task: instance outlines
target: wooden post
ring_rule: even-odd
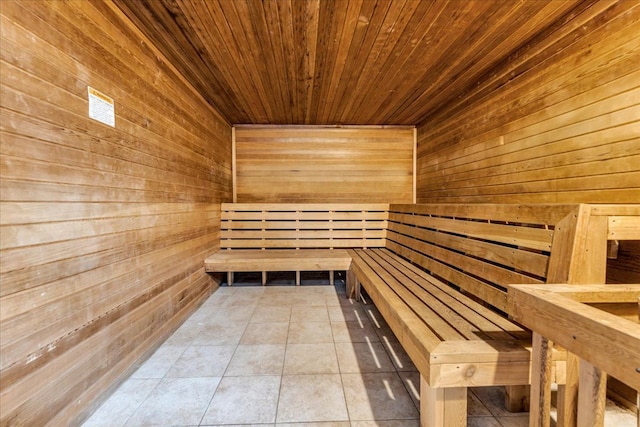
[[[421,374],[420,387],[421,392],[420,405],[420,423],[421,427],[467,427],[467,387],[462,387],[444,388],[430,387],[424,377]]]
[[[552,354],[553,343],[534,331],[533,338],[531,384],[531,398],[530,427],[550,427],[551,368]]]
[[[578,412],[577,421],[577,426],[585,426],[602,427],[604,424],[604,416],[606,400],[606,373],[580,358],[579,377]]]
[[[530,386],[526,385],[520,385],[518,386],[505,386],[505,405],[506,409],[510,412],[528,412],[530,408]]]
[[[557,427],[562,427],[575,426],[577,422],[578,392],[579,368],[579,358],[570,352],[567,352],[566,369],[566,383],[558,386],[557,403]]]

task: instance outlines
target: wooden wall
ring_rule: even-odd
[[[291,126],[238,126],[235,130],[235,189],[238,202],[371,203],[413,203],[413,181],[414,127],[354,126],[347,127]]]
[[[633,1],[606,2],[598,1],[569,16],[520,49],[474,86],[459,101],[444,106],[418,127],[417,174],[417,202],[640,202],[640,3]]]
[[[103,395],[165,338],[217,285],[204,271],[203,260],[218,244],[220,202],[231,200],[231,127],[219,117],[115,7],[107,2],[1,1],[1,190],[0,379],[0,425],[74,425],[93,408]],[[115,98],[116,124],[114,129],[88,118],[87,84]]]

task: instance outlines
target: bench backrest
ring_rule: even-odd
[[[223,203],[221,209],[221,249],[316,249],[384,247],[389,204],[293,204],[281,203],[275,204],[253,203]]]
[[[571,205],[443,204],[431,205],[427,204],[405,205],[390,205],[386,247],[392,251],[424,269],[432,275],[470,295],[502,311],[506,311],[507,297],[506,290],[507,284],[538,284],[547,282],[555,229],[557,224],[570,214],[575,215],[579,205]]]

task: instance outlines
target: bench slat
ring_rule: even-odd
[[[389,223],[389,230],[418,239],[432,243],[438,246],[443,246],[475,257],[480,258],[542,277],[546,275],[549,259],[548,255],[519,249],[515,247],[502,245],[487,241],[471,239],[463,236],[447,234],[403,224],[393,223]]]
[[[414,215],[391,212],[389,214],[389,221],[433,229],[444,232],[461,234],[472,237],[494,241],[517,246],[522,246],[539,250],[550,251],[553,233],[553,231],[542,228],[536,228],[513,225],[499,224],[484,222],[469,221],[457,219],[432,217],[428,216]]]
[[[301,211],[291,212],[287,211],[283,212],[279,211],[241,212],[227,212],[223,211],[221,214],[221,220],[302,220],[309,221],[348,220],[370,220],[379,221],[387,219],[387,212],[356,211],[352,212],[311,212]]]
[[[399,212],[411,214],[422,214],[465,219],[475,219],[515,223],[536,224],[557,224],[570,212],[576,208],[577,204],[527,204],[523,205],[498,203],[494,204],[477,203],[469,204],[455,203],[441,204],[392,204],[388,207],[390,212]]]
[[[244,249],[257,248],[269,248],[280,249],[289,248],[293,249],[298,248],[339,248],[368,247],[384,247],[385,239],[318,239],[300,240],[284,239],[282,240],[271,240],[267,241],[255,240],[221,240],[221,248]]]
[[[444,320],[440,314],[422,300],[416,295],[417,287],[413,284],[409,282],[400,282],[398,278],[385,269],[383,264],[378,261],[373,259],[370,252],[365,250],[356,250],[354,251],[358,256],[360,261],[368,265],[375,274],[380,277],[406,306],[410,307],[414,312],[435,335],[441,340],[452,340],[469,339],[470,333],[465,336],[462,332],[455,329],[449,322]],[[445,307],[437,307],[441,309]]]
[[[385,238],[386,234],[385,230],[297,230],[221,230],[220,235],[221,239],[265,239],[269,240],[274,239],[307,239],[324,240],[333,238],[338,239],[381,239]]]
[[[369,230],[385,230],[387,227],[387,220],[354,220],[352,221],[348,220],[296,221],[280,220],[282,221],[241,220],[229,221],[225,220],[221,222],[221,229],[228,230],[262,229],[267,230],[297,229],[302,230],[308,229],[329,230],[346,230],[351,229],[360,230],[364,229]]]
[[[470,339],[477,339],[481,336],[491,340],[530,339],[532,334],[502,316],[465,296],[408,262],[399,258],[385,249],[376,249],[367,251],[374,256],[377,256],[379,260],[383,260],[397,272],[425,289],[428,293],[448,307],[466,322],[473,325],[480,332]]]
[[[454,283],[461,289],[469,292],[502,311],[506,310],[507,301],[505,292],[462,272],[455,270],[444,264],[417,252],[391,241],[387,241],[387,248],[414,263],[421,265],[432,274],[446,281]]]
[[[362,210],[386,212],[389,208],[389,204],[373,203],[221,203],[221,211],[295,211],[318,211],[322,212],[331,211],[364,211]]]
[[[457,270],[463,271],[486,280],[490,282],[502,286],[504,289],[510,283],[537,284],[543,283],[543,281],[503,267],[495,264],[489,263],[486,260],[472,257],[444,248],[414,239],[410,237],[390,232],[387,238],[398,243],[411,248],[415,251],[420,253],[427,254],[432,258],[452,267]]]
[[[205,259],[205,271],[210,272],[226,272],[230,271],[243,272],[270,271],[340,271],[349,269],[351,261],[349,253],[344,249],[323,249],[319,250],[309,249],[302,250],[287,249],[283,250],[221,250]]]

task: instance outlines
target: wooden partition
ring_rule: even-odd
[[[231,126],[223,121],[113,5],[107,2],[15,2],[2,0],[0,7],[1,47],[1,176],[0,233],[2,253],[0,263],[0,426],[75,425],[152,350],[209,295],[216,283],[204,272],[203,259],[218,245],[220,202],[231,200]],[[88,85],[112,97],[115,103],[115,128],[88,118]]]
[[[403,203],[413,203],[414,127],[354,126],[236,126],[235,131],[235,201],[242,203]]]
[[[640,33],[640,3],[632,1],[598,2],[543,32],[503,62],[500,68],[484,76],[457,102],[445,105],[418,127],[417,174],[417,198],[419,203],[455,202],[532,203],[637,203],[640,199]]]

